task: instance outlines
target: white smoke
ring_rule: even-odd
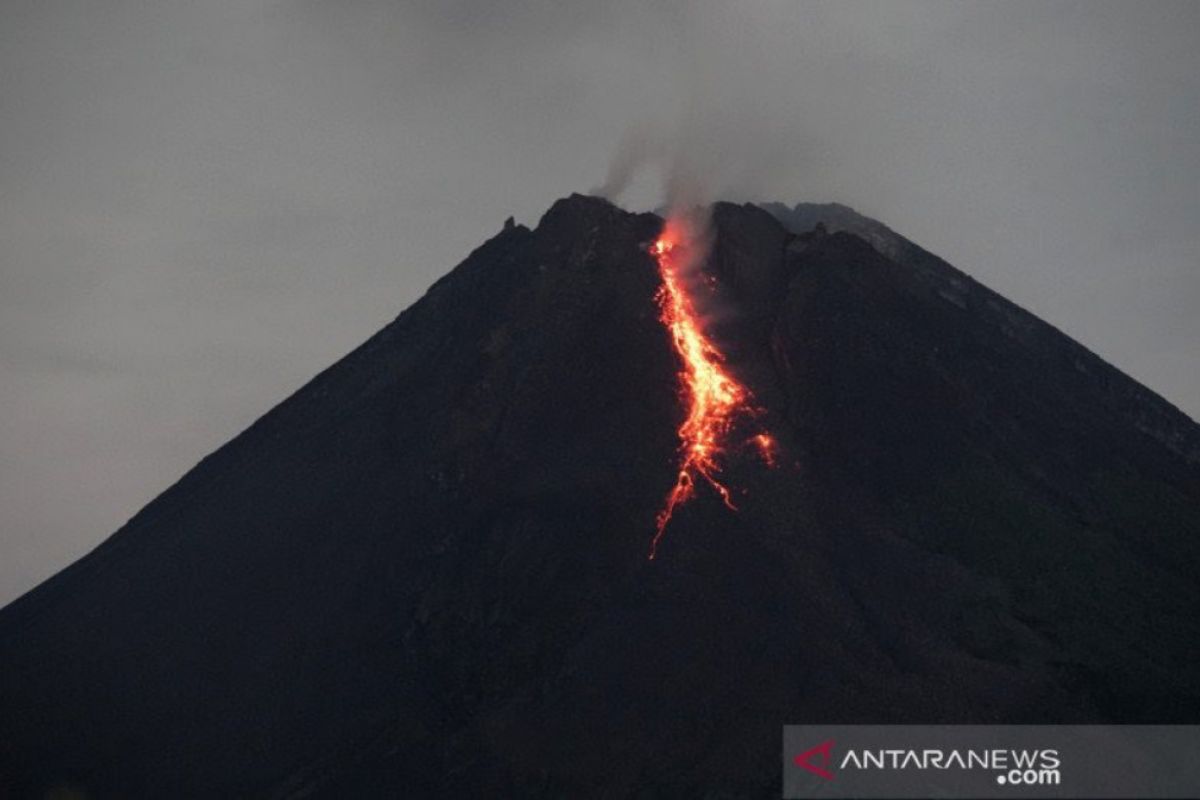
[[[678,122],[672,124],[660,119],[641,122],[630,129],[622,138],[611,162],[604,182],[590,193],[617,203],[641,170],[652,169],[658,172],[661,185],[659,195],[661,204],[672,215],[709,204],[715,198],[712,185],[706,178],[715,172],[695,146],[697,137],[684,135]]]

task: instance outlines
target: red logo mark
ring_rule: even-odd
[[[831,750],[835,742],[831,739],[794,757],[795,764],[827,780],[832,780],[835,775],[827,768],[831,766]],[[810,760],[817,760],[818,764],[810,763]]]

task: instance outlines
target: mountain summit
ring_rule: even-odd
[[[1054,329],[883,226],[843,206],[715,205],[703,276],[718,309],[706,326],[778,447],[771,464],[731,448],[721,463],[735,512],[706,484],[675,511],[653,561],[647,557],[659,510],[678,477],[679,359],[660,317],[660,275],[651,249],[664,220],[575,195],[555,203],[534,229],[509,223],[384,329],[204,460],[89,555],[0,612],[0,785],[20,797],[68,786],[98,797],[217,796],[778,796],[780,727],[788,722],[1188,722],[1200,717],[1200,428],[1173,407]]]

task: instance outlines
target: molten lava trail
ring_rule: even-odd
[[[728,508],[735,510],[728,487],[718,478],[720,470],[718,458],[725,450],[725,443],[739,414],[755,415],[750,392],[726,370],[724,356],[703,332],[701,320],[689,295],[680,252],[686,250],[687,226],[677,221],[669,220],[651,250],[658,263],[662,284],[657,296],[661,321],[668,329],[682,364],[680,373],[681,395],[688,407],[687,416],[678,429],[680,462],[676,481],[656,519],[656,530],[648,558],[654,560],[660,542],[675,510],[695,495],[697,480],[702,479],[714,489]],[[750,438],[768,465],[774,465],[774,440],[765,432]]]

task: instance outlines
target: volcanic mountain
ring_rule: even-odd
[[[533,229],[509,223],[388,326],[204,460],[89,555],[0,612],[0,784],[18,797],[66,786],[95,797],[598,796],[778,796],[781,725],[804,722],[1194,722],[1200,719],[1200,429],[1172,406],[1054,329],[888,229],[842,206],[714,205],[701,285],[714,296],[705,328],[777,446],[771,465],[733,441],[720,458],[734,512],[705,481],[675,510],[652,561],[649,541],[680,467],[681,361],[661,317],[661,274],[652,249],[664,220],[575,195],[556,203]]]

